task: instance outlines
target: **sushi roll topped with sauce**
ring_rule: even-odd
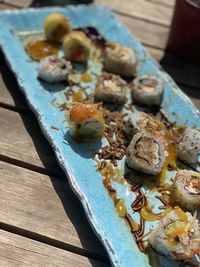
[[[126,161],[128,165],[128,166],[137,171],[139,171],[147,174],[156,175],[160,173],[161,172],[165,162],[166,153],[165,148],[165,141],[162,137],[158,135],[154,135],[146,131],[142,131],[137,133],[133,136],[133,137],[128,147]]]
[[[90,40],[83,32],[79,31],[73,31],[68,34],[68,36],[67,34],[63,40],[63,44],[64,56],[67,60],[70,60],[76,62],[83,63],[87,61],[89,59],[91,47],[91,42]]]
[[[91,137],[95,138],[98,137],[102,137],[104,129],[104,118],[103,113],[101,110],[101,106],[98,104],[90,104],[74,103],[72,107],[69,110],[67,118],[68,118],[70,134],[74,137],[76,138],[87,137]]]
[[[163,92],[163,85],[161,81],[161,80],[156,77],[152,76],[148,76],[144,75],[145,76],[137,77],[133,82],[132,89],[132,93],[133,101],[138,104],[149,106],[158,106],[161,104]]]
[[[196,255],[200,253],[200,231],[198,223],[198,220],[194,217],[188,212],[184,212],[178,207],[176,207],[173,209],[159,221],[158,225],[152,231],[149,238],[150,245],[159,253],[166,256],[171,259],[176,260],[183,260],[192,259]]]
[[[177,173],[175,178],[173,182],[171,194],[172,202],[174,202],[179,205],[183,208],[190,210],[193,210],[200,209],[200,173],[189,170],[179,170]]]
[[[128,136],[128,134],[133,136],[131,141],[128,147],[128,151],[126,161],[131,168],[144,173],[153,175],[157,175],[167,168],[168,164],[173,165],[175,164],[176,156],[176,144],[174,136],[170,133],[162,123],[156,119],[144,113],[140,112],[136,113],[136,114],[132,119],[132,130],[129,129],[126,134],[128,139],[132,136]]]
[[[104,65],[104,69],[112,73],[120,75],[126,77],[133,77],[135,73],[135,70],[137,62],[134,50],[125,46],[121,44],[117,44],[113,42],[108,42],[106,46],[105,52]]]
[[[190,165],[198,165],[198,157],[200,154],[200,131],[190,128],[179,128],[177,134],[177,143],[178,153],[177,155],[179,160],[180,160]]]
[[[100,76],[97,79],[97,81],[95,93],[95,100],[98,102],[102,102],[105,104],[111,104],[111,105],[116,107],[117,108],[126,102],[126,98],[125,94],[127,90],[127,83],[119,76],[105,72]]]
[[[58,82],[62,81],[67,80],[68,75],[72,70],[72,66],[70,62],[56,56],[50,56],[41,60],[38,69],[38,77],[45,81],[52,83]]]

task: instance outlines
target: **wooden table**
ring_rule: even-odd
[[[110,266],[109,261],[105,251],[90,227],[80,204],[70,187],[63,173],[57,163],[52,149],[42,134],[37,122],[34,116],[28,107],[23,96],[20,92],[15,79],[5,62],[4,56],[0,53],[0,169],[1,173],[0,178],[0,266],[82,266]],[[155,59],[159,60],[163,57],[175,0],[123,0],[123,6],[121,0],[96,0],[96,3],[107,4],[117,14],[119,18],[138,38],[146,47]],[[164,68],[171,73],[179,85],[191,98],[198,108],[200,108],[200,94],[198,88],[200,83],[199,70],[195,67],[180,61],[168,54],[161,62]],[[11,0],[0,1],[0,9],[22,8],[29,4],[27,0],[15,1]]]

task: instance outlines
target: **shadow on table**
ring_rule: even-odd
[[[15,107],[5,105],[5,107],[9,109],[13,109],[18,112],[28,133],[32,139],[34,143],[35,148],[45,168],[43,173],[57,178],[51,178],[51,181],[54,188],[62,203],[66,213],[74,226],[79,237],[83,248],[84,249],[74,248],[66,244],[60,244],[59,246],[67,250],[71,250],[72,252],[76,252],[83,255],[89,257],[92,266],[97,267],[104,266],[103,262],[109,262],[109,261],[104,248],[93,232],[87,220],[81,204],[71,189],[67,181],[66,176],[58,164],[54,154],[53,150],[48,142],[43,135],[36,119],[34,115],[27,105],[25,98],[21,92],[13,75],[9,70],[9,69],[6,65],[4,57],[0,51],[0,60],[5,63],[1,65],[0,70],[2,78],[15,103]],[[41,172],[43,168],[39,170],[33,166],[33,170]],[[100,260],[102,264],[93,260],[93,259]],[[91,244],[97,248],[91,248]],[[59,179],[66,180],[61,182]],[[92,250],[98,252],[91,252]],[[107,264],[104,265],[108,266]]]
[[[45,174],[52,175],[53,177],[57,177],[61,179],[65,179],[65,175],[55,159],[55,156],[53,150],[46,139],[44,137],[38,125],[37,120],[32,112],[29,108],[24,97],[19,88],[13,74],[10,71],[6,64],[4,57],[0,51],[0,61],[5,63],[0,65],[0,70],[2,79],[11,95],[15,103],[14,108],[12,105],[6,104],[0,102],[0,106],[2,106],[15,111],[19,112],[22,120],[27,131],[32,138],[39,157],[43,164],[45,168],[40,167],[42,166],[35,167],[36,171],[42,172]],[[34,169],[34,164],[32,167],[29,161],[30,168]],[[43,171],[44,168],[44,173]]]
[[[196,64],[190,63],[178,58],[171,54],[167,52],[161,60],[160,63],[165,71],[174,79],[179,86],[189,97],[194,98],[200,99],[200,64]]]
[[[35,7],[52,6],[63,6],[71,4],[75,5],[78,4],[88,4],[93,2],[93,0],[34,0],[31,5],[31,7]]]
[[[85,215],[83,208],[78,199],[69,187],[69,184],[66,183],[66,188],[63,188],[62,184],[57,181],[56,180],[56,179],[51,178],[52,183],[57,193],[61,200],[66,213],[70,219],[74,226],[79,237],[84,250],[84,254],[82,255],[89,257],[91,264],[95,267],[99,267],[104,265],[103,262],[105,263],[109,263],[109,261],[104,248],[95,235],[88,222]],[[103,263],[101,264],[90,259],[100,260]],[[91,249],[91,244],[94,244],[94,247]],[[105,266],[109,266],[109,264],[105,264]],[[91,250],[96,251],[97,252],[92,252]]]

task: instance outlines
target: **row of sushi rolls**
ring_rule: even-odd
[[[173,202],[168,213],[163,216],[151,230],[148,239],[149,245],[159,254],[163,255],[171,259],[187,262],[188,266],[200,266],[199,256],[200,254],[200,234],[199,221],[197,218],[197,214],[200,207],[200,174],[198,171],[198,158],[200,154],[200,131],[196,129],[185,127],[175,126],[168,130],[164,124],[151,114],[140,111],[130,112],[126,121],[126,126],[123,130],[130,141],[127,147],[126,158],[126,162],[130,169],[144,173],[146,175],[157,175],[161,173],[169,153],[167,149],[167,145],[170,141],[165,137],[168,135],[172,136],[171,141],[175,143],[176,149],[176,158],[190,168],[180,169],[176,168],[176,174],[172,181],[170,192],[173,197]],[[67,115],[70,133],[72,137],[78,136],[82,138],[88,137],[95,138],[103,138],[105,126],[104,111],[104,105],[110,105],[114,111],[125,105],[127,100],[126,93],[128,89],[134,104],[150,107],[155,106],[160,107],[163,95],[163,82],[161,78],[150,75],[135,76],[137,64],[137,60],[134,49],[126,47],[125,45],[107,41],[102,54],[103,70],[96,80],[96,88],[94,94],[94,103],[74,102],[67,111]],[[73,63],[86,64],[90,57],[90,53],[92,45],[92,41],[82,30],[72,30],[68,18],[61,14],[57,13],[51,13],[44,19],[44,31],[47,40],[60,43],[63,51],[63,56],[53,55],[48,56],[40,60],[38,68],[38,77],[46,82],[53,83],[67,81],[69,73],[73,70]]]

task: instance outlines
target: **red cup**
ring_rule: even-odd
[[[197,1],[187,0],[176,0],[176,2],[172,21],[170,33],[167,46],[167,51],[168,51],[179,57],[193,62],[200,63],[200,5],[195,2]]]

